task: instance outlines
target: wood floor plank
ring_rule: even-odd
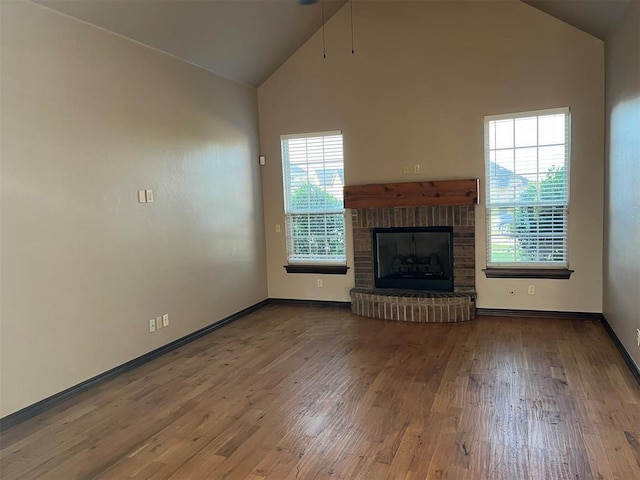
[[[507,480],[572,479],[625,480],[640,479],[640,390],[600,323],[583,319],[564,319],[485,317],[461,324],[411,324],[357,317],[344,309],[271,304],[227,326],[73,398],[39,416],[0,433],[0,477],[4,479],[175,479],[304,480],[336,478],[342,480],[430,479]]]

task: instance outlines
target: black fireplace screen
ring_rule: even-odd
[[[449,227],[409,227],[405,228],[373,228],[373,253],[375,286],[379,288],[394,288],[447,291],[453,291],[453,229]]]

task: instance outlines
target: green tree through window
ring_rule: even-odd
[[[292,214],[291,224],[292,228],[293,247],[295,255],[312,256],[327,256],[332,257],[345,255],[344,228],[344,215],[340,213],[336,214],[316,213]],[[305,183],[294,191],[291,199],[292,211],[321,209],[326,210],[338,210],[342,208],[342,201],[336,198],[316,185]]]
[[[519,201],[521,205],[515,210],[515,220],[512,226],[512,233],[517,241],[518,247],[517,256],[519,261],[530,262],[551,262],[563,254],[564,239],[566,230],[565,219],[565,206],[552,204],[557,202],[558,196],[564,192],[566,187],[566,170],[564,166],[550,168],[545,178],[539,183],[531,182],[520,195]]]

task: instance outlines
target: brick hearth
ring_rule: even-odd
[[[475,318],[475,296],[469,293],[453,292],[431,292],[412,290],[390,289],[360,289],[354,288],[351,292],[351,310],[356,314],[369,317],[390,320],[398,320],[416,322],[457,322],[469,320]]]
[[[446,322],[468,320],[475,317],[475,215],[473,205],[444,206],[394,207],[352,209],[352,220],[354,243],[354,263],[355,287],[351,292],[352,312],[369,317],[398,320],[428,322]],[[388,289],[374,289],[372,256],[372,228],[412,227],[429,227],[431,226],[453,226],[454,294],[445,292],[403,291]]]

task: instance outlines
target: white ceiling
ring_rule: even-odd
[[[321,4],[300,5],[297,0],[34,0],[39,4],[108,30],[170,54],[223,76],[247,85],[258,86],[322,26]],[[325,19],[330,18],[347,0],[324,0]]]
[[[521,0],[555,17],[596,37],[604,40],[608,31],[620,20],[626,9],[632,0]]]
[[[300,5],[297,0],[34,0],[39,4],[116,33],[167,53],[241,83],[258,86],[322,26],[322,4],[324,3],[325,20],[330,18],[347,0],[326,0],[309,5]],[[617,22],[630,2],[639,0],[522,0],[527,3],[599,38],[604,38],[608,29]]]

